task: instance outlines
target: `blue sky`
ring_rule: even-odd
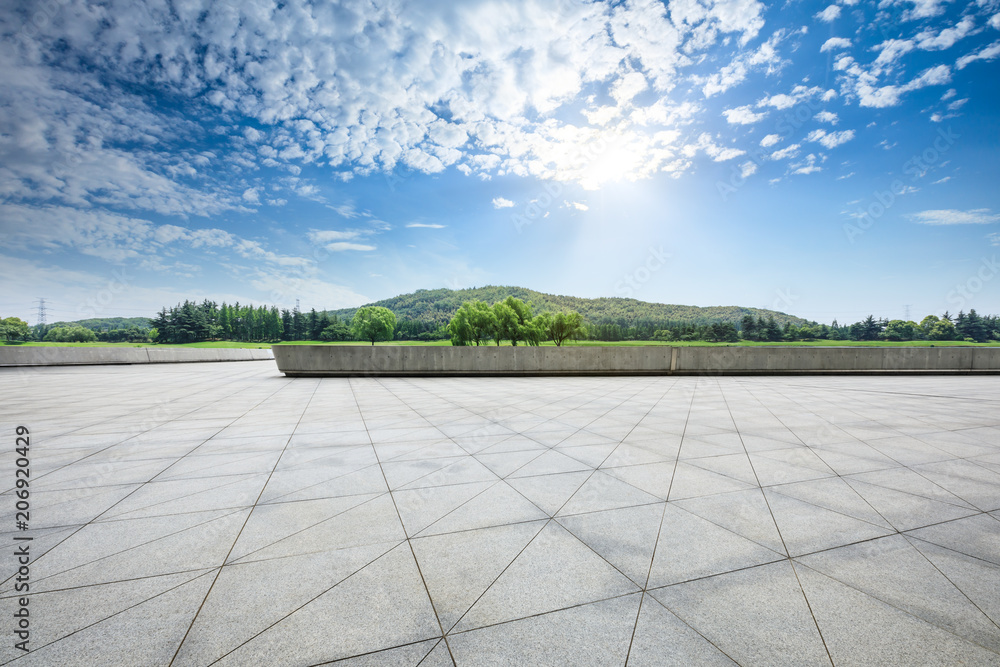
[[[0,12],[0,314],[35,321],[34,300],[45,297],[50,320],[147,315],[186,298],[326,309],[352,306],[424,288],[511,284],[574,297],[625,296],[665,303],[770,307],[822,322],[855,321],[871,313],[896,319],[973,308],[982,313],[1000,313],[1000,159],[1000,1],[897,0],[764,4],[754,0],[608,3],[571,1],[135,3],[58,1],[37,10],[37,3],[5,3]]]

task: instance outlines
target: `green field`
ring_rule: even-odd
[[[131,348],[151,347],[168,348],[232,348],[267,349],[271,348],[271,343],[257,343],[226,341],[211,341],[187,344],[170,344],[160,345],[148,343],[109,343],[101,342],[79,343],[46,342],[0,343],[12,346],[22,345],[27,346],[65,347],[108,347]]]
[[[846,347],[932,347],[959,346],[992,347],[1000,346],[1000,341],[978,344],[959,341],[915,341],[897,342],[875,341],[845,341],[817,340],[806,342],[752,342],[742,341],[738,343],[710,343],[702,341],[680,342],[650,341],[589,341],[567,342],[564,346],[703,346],[708,347],[731,346],[795,346]],[[272,347],[270,343],[222,341],[212,341],[195,343],[159,345],[147,343],[55,343],[47,342],[1,343],[11,345],[66,347],[151,347],[232,348],[265,349]],[[378,346],[391,345],[405,345],[450,346],[448,339],[438,341],[401,341],[379,342]],[[309,341],[287,341],[279,344],[286,345],[368,345],[370,344],[355,341],[335,342]],[[543,346],[555,346],[550,342],[545,342]]]

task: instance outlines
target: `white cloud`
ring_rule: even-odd
[[[827,111],[822,111],[817,113],[814,117],[817,121],[822,122],[827,122],[831,124],[836,125],[839,120],[837,114]]]
[[[758,169],[758,165],[752,161],[747,161],[740,165],[740,172],[742,178],[746,178],[756,173]]]
[[[860,106],[865,107],[883,108],[898,105],[903,94],[932,85],[942,85],[951,81],[951,71],[947,65],[938,65],[922,72],[919,76],[902,86],[890,85],[875,88],[868,82],[874,80],[869,76],[863,75],[859,77],[857,84],[857,92]]]
[[[879,54],[874,62],[874,66],[877,71],[883,71],[891,68],[904,55],[914,50],[916,46],[912,40],[904,39],[891,39],[883,42],[874,47],[873,50],[879,51]]]
[[[920,224],[937,225],[982,224],[1000,223],[1000,214],[993,214],[989,209],[983,208],[964,211],[953,209],[928,210],[909,215],[910,219]]]
[[[816,14],[815,17],[821,21],[826,22],[831,22],[837,19],[841,13],[841,9],[837,4],[832,4]]]
[[[492,200],[493,207],[496,209],[510,208],[514,206],[514,202],[510,200],[503,197],[497,197]]]
[[[803,162],[790,165],[793,174],[800,175],[806,175],[818,172],[823,169],[816,164],[818,160],[817,156],[813,154],[808,154]]]
[[[406,225],[407,228],[417,228],[440,229],[447,227],[444,225],[434,223],[411,223]]]
[[[782,29],[777,31],[754,51],[738,55],[727,65],[723,67],[717,72],[696,81],[703,82],[702,91],[706,98],[722,93],[743,82],[752,71],[764,70],[769,75],[779,72],[788,62],[780,57],[777,47],[791,35],[786,31]]]
[[[775,71],[781,61],[776,48],[787,33],[775,33],[754,49],[745,50],[763,28],[764,5],[757,0],[719,0],[666,5],[648,0],[613,3],[562,1],[422,3],[346,1],[336,4],[298,2],[174,7],[169,12],[144,2],[99,11],[81,2],[64,2],[56,16],[38,28],[34,52],[59,52],[62,64],[85,60],[94,75],[83,73],[76,93],[69,92],[75,73],[55,81],[52,70],[7,49],[0,56],[0,68],[32,82],[18,90],[0,134],[49,140],[47,165],[0,154],[0,164],[18,166],[0,173],[0,196],[57,196],[74,205],[93,204],[96,193],[116,205],[167,214],[208,215],[266,200],[263,191],[245,201],[246,180],[221,178],[217,184],[238,183],[234,188],[193,187],[186,179],[203,178],[206,155],[176,155],[167,139],[190,138],[196,126],[144,107],[144,100],[124,91],[145,87],[172,98],[203,101],[219,112],[216,131],[238,148],[218,161],[220,168],[282,170],[297,176],[303,165],[320,165],[344,181],[352,175],[406,168],[434,174],[452,167],[485,179],[501,173],[567,181],[587,171],[585,160],[569,158],[590,135],[557,113],[578,106],[582,92],[600,86],[618,105],[581,109],[590,121],[622,135],[638,129],[654,132],[674,130],[679,117],[664,112],[664,94],[685,81],[685,70],[720,52],[738,63],[736,72],[720,74],[723,88],[745,76],[745,70]],[[649,146],[626,178],[643,178],[679,162],[662,144]],[[59,169],[59,155],[84,155],[87,169]],[[121,150],[116,145],[144,145],[143,151]],[[38,116],[48,128],[31,129]],[[121,90],[110,88],[106,81],[120,82]],[[9,76],[0,85],[11,91]],[[50,129],[65,126],[61,137]]]
[[[350,219],[358,217],[362,214],[357,211],[353,202],[349,201],[338,205],[326,205],[328,208],[334,211],[339,215],[345,218]]]
[[[630,72],[617,80],[612,87],[611,92],[612,97],[621,105],[632,100],[635,96],[648,88],[648,83],[642,73],[638,72]]]
[[[192,259],[202,252],[205,256],[249,259],[280,267],[307,267],[313,262],[307,258],[275,253],[256,241],[244,238],[218,228],[190,228],[167,224],[159,225],[147,220],[101,210],[81,210],[60,206],[30,206],[18,204],[0,204],[0,218],[3,222],[2,228],[11,230],[5,240],[5,247],[47,252],[68,249],[115,264],[163,266],[166,258],[180,246]]]
[[[829,133],[822,129],[818,129],[809,133],[806,140],[812,142],[817,142],[829,149],[843,144],[854,138],[854,130],[847,130]]]
[[[797,156],[801,148],[801,144],[792,144],[783,149],[774,152],[769,156],[773,160],[779,160],[791,158]]]
[[[756,123],[766,117],[766,113],[755,113],[750,106],[742,106],[731,109],[724,110],[723,114],[726,118],[727,122],[731,124],[738,124],[743,125]]]
[[[307,235],[310,241],[319,244],[323,244],[335,241],[339,241],[355,239],[363,235],[360,230],[312,230]]]
[[[904,13],[904,20],[910,21],[915,20],[933,17],[945,12],[943,6],[949,0],[895,0],[894,4],[914,5]]]
[[[809,87],[802,85],[797,85],[787,94],[783,93],[765,97],[757,101],[756,106],[759,107],[767,106],[782,110],[790,108],[814,96],[824,92],[820,87]]]
[[[572,208],[581,211],[585,211],[589,210],[589,206],[583,203],[577,202],[564,201],[564,207],[568,208]]]
[[[956,63],[957,69],[963,69],[971,63],[979,60],[990,61],[996,58],[1000,53],[1000,41],[997,41],[973,53],[968,54],[958,59]]]
[[[760,146],[765,148],[777,144],[781,139],[780,135],[776,134],[767,134],[760,142]]]
[[[820,50],[821,52],[825,52],[850,48],[852,46],[852,42],[848,39],[839,37],[834,37],[825,41]]]
[[[917,44],[918,48],[925,50],[943,50],[951,47],[958,41],[967,36],[973,29],[975,24],[974,19],[970,16],[964,16],[960,22],[953,27],[943,29],[936,34],[931,30],[926,30],[916,35]]]
[[[373,251],[377,249],[376,246],[365,244],[361,244],[349,242],[335,242],[323,246],[328,250],[333,252],[354,251]]]
[[[696,143],[686,145],[683,149],[683,154],[687,157],[692,157],[700,151],[704,152],[717,162],[727,161],[745,154],[743,150],[734,148],[721,146],[715,143],[711,136],[707,133],[702,133],[698,138]]]

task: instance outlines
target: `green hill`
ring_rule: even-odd
[[[130,318],[120,317],[111,317],[109,318],[93,318],[69,322],[61,321],[47,325],[49,328],[79,326],[95,331],[99,331],[138,328],[144,329],[150,327],[150,319],[145,317],[134,317]]]
[[[805,325],[808,320],[771,310],[734,306],[721,306],[705,307],[652,303],[629,298],[605,297],[593,299],[547,294],[520,287],[500,286],[486,286],[459,290],[441,289],[421,290],[368,304],[385,307],[393,311],[398,318],[434,324],[447,324],[463,302],[477,299],[492,304],[509,296],[513,296],[532,305],[534,314],[547,310],[553,312],[572,310],[579,312],[591,325],[616,324],[623,327],[638,326],[651,323],[668,323],[673,326],[684,324],[703,324],[711,322],[739,322],[747,313],[759,318],[772,316],[781,327],[790,322],[797,326]],[[329,311],[343,319],[351,319],[357,308]]]

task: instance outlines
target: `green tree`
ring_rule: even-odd
[[[531,307],[513,296],[509,296],[504,300],[493,305],[493,311],[496,317],[496,332],[494,337],[498,346],[501,340],[510,340],[512,346],[516,346],[519,340],[525,340],[526,329],[531,320]]]
[[[741,323],[741,333],[744,340],[753,341],[758,340],[758,329],[756,320],[751,313],[743,316]]]
[[[486,303],[478,300],[463,303],[447,326],[447,331],[454,345],[468,345],[473,343],[478,346],[484,344],[487,339],[495,338],[497,323],[496,313]]]
[[[0,337],[7,341],[26,340],[31,336],[31,329],[27,323],[19,318],[15,317],[8,317],[0,321]]]
[[[552,340],[556,346],[560,346],[568,339],[578,337],[582,329],[583,322],[581,314],[574,312],[561,312],[553,315],[545,313],[536,318],[539,326],[544,333],[545,337]]]
[[[447,326],[452,346],[468,346],[473,339],[473,329],[469,321],[469,316],[468,309],[469,303],[464,303],[458,310]]]
[[[370,340],[373,346],[377,340],[391,340],[396,324],[396,318],[392,311],[380,306],[366,306],[358,309],[351,323],[351,333],[359,340]]]
[[[917,327],[914,323],[900,320],[890,320],[886,326],[882,334],[883,338],[888,341],[909,341],[914,339]]]
[[[924,337],[929,337],[931,331],[936,323],[941,320],[935,315],[927,315],[919,324],[921,331]]]
[[[782,340],[783,334],[782,330],[775,320],[773,316],[769,315],[762,328],[759,321],[758,324],[758,331],[764,331],[760,339],[773,342]]]
[[[934,323],[927,335],[930,340],[941,341],[948,341],[955,340],[959,337],[954,324],[950,320],[942,319]]]
[[[471,302],[468,312],[468,317],[469,323],[472,328],[473,341],[477,345],[485,344],[487,340],[495,338],[498,323],[493,309],[485,302],[476,300]]]
[[[975,309],[971,309],[968,314],[960,313],[956,318],[955,327],[960,337],[964,339],[970,339],[976,342],[986,342],[989,337],[989,331],[982,317],[979,316]]]

